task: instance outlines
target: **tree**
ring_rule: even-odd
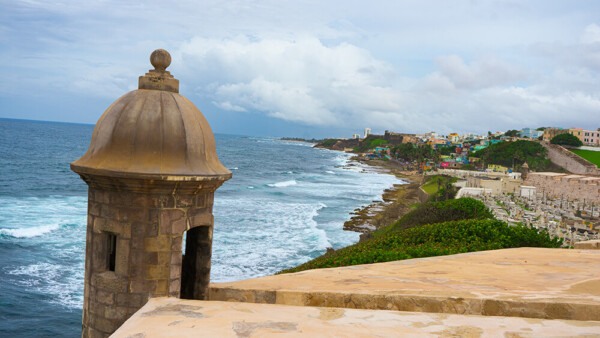
[[[582,141],[580,139],[573,135],[569,133],[564,133],[558,135],[551,139],[550,143],[553,144],[564,145],[568,146],[579,147],[583,145]]]
[[[504,135],[508,137],[516,137],[518,135],[519,131],[517,130],[508,130]]]

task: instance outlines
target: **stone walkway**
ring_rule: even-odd
[[[210,287],[210,300],[281,304],[303,306],[318,306],[481,315],[508,316],[554,319],[600,320],[600,250],[549,249],[541,248],[516,248],[391,262],[329,269],[310,270],[296,273],[271,276],[228,283],[213,283]]]
[[[462,337],[545,337],[596,336],[600,335],[600,322],[591,322],[560,320],[548,320],[524,318],[471,316],[408,312],[289,306],[232,302],[182,300],[171,298],[157,298],[151,300],[119,329],[112,337],[244,337],[298,336],[313,337]]]
[[[212,283],[210,289],[210,301],[184,300],[173,298],[153,298],[115,333],[113,337],[183,337],[198,336],[221,337],[261,337],[285,334],[289,336],[329,336],[344,337],[355,336],[404,337],[409,336],[513,337],[600,336],[600,250],[517,248],[347,267],[304,271],[299,273],[271,276],[229,283]]]

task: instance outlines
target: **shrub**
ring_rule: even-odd
[[[562,246],[562,239],[551,238],[547,231],[541,231],[520,225],[516,226],[510,226],[503,222],[493,219],[472,219],[432,224],[407,229],[371,239],[327,254],[294,268],[285,270],[279,273],[297,272],[310,269],[336,267],[408,259],[505,248],[522,247],[545,247],[556,248]]]
[[[568,146],[579,147],[583,145],[582,141],[580,139],[573,135],[569,133],[564,133],[556,136],[551,139],[550,143],[553,144],[564,145]]]
[[[329,147],[334,145],[338,140],[336,139],[327,139],[320,143],[321,146],[325,147]]]
[[[493,216],[483,202],[471,198],[462,198],[458,199],[454,199],[437,202],[429,202],[421,204],[416,209],[411,211],[391,225],[383,229],[382,233],[387,233],[410,228],[421,225],[460,220],[469,219],[484,219],[493,218]]]

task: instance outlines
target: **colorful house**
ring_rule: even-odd
[[[501,165],[493,164],[489,164],[488,167],[488,169],[493,171],[496,172],[508,172],[509,170],[510,169],[506,167]]]

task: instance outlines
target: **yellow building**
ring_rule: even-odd
[[[501,165],[493,164],[489,164],[488,167],[488,169],[493,171],[496,172],[507,172],[509,169],[506,167]]]
[[[564,133],[568,133],[569,131],[569,129],[549,128],[548,128],[544,130],[543,137],[543,141],[549,142],[550,141],[556,136]]]

